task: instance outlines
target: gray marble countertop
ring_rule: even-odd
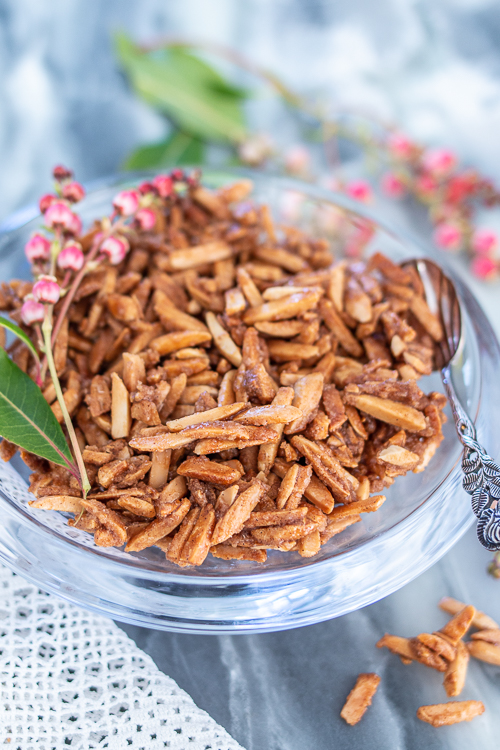
[[[458,750],[495,750],[499,747],[500,719],[498,700],[500,693],[500,668],[471,660],[466,685],[460,699],[483,700],[486,713],[470,723],[436,729],[416,719],[418,706],[448,701],[442,685],[442,674],[418,664],[403,665],[398,657],[374,646],[385,632],[407,636],[439,629],[449,619],[436,605],[445,594],[472,604],[500,621],[500,582],[487,575],[485,569],[490,556],[479,545],[472,528],[438,564],[396,593],[364,609],[334,620],[299,629],[273,634],[207,636],[174,634],[121,625],[142,649],[152,656],[159,668],[169,675],[248,750]],[[376,671],[382,680],[372,705],[357,726],[349,728],[338,715],[358,673]]]

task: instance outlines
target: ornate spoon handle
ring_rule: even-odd
[[[458,435],[464,447],[462,462],[462,468],[464,476],[463,486],[467,493],[471,495],[472,509],[477,518],[477,535],[480,542],[485,548],[491,551],[500,550],[500,466],[494,462],[477,440],[476,430],[474,425],[460,403],[452,382],[450,369],[448,365],[441,370],[443,383],[451,406]]]

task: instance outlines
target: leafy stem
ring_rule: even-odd
[[[52,321],[52,305],[47,305],[44,320],[42,326],[42,331],[45,348],[45,352],[49,369],[56,393],[57,400],[60,406],[70,439],[80,475],[80,482],[85,498],[91,488],[88,478],[73,424],[66,405],[57,373],[53,356],[51,345]]]

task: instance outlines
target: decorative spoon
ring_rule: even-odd
[[[475,426],[463,407],[454,388],[451,375],[451,363],[460,347],[462,337],[461,310],[457,293],[453,283],[444,273],[440,267],[431,260],[422,258],[409,261],[403,265],[413,267],[417,272],[423,284],[427,303],[430,309],[440,320],[444,334],[441,340],[434,343],[434,350],[436,369],[440,370],[443,384],[450,403],[458,436],[464,447],[462,466],[464,476],[463,487],[471,497],[472,509],[477,518],[477,535],[481,544],[490,551],[500,550],[500,468],[486,452],[483,446],[478,442]]]

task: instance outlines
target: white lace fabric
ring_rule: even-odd
[[[187,693],[178,687],[174,680],[160,672],[150,657],[140,650],[131,639],[110,620],[83,610],[50,594],[45,593],[4,567],[0,567],[0,743],[13,750],[91,750],[103,748],[112,750],[243,750],[239,744],[204,711],[198,708]]]

